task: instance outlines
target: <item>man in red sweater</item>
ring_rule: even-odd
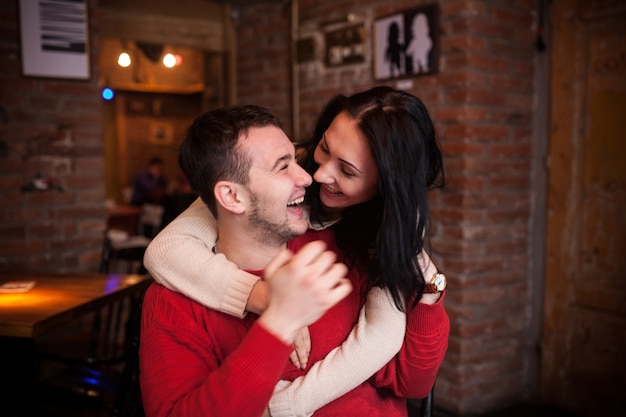
[[[154,283],[147,293],[144,302],[140,357],[142,394],[146,416],[210,416],[257,417],[262,415],[279,380],[293,380],[307,372],[288,363],[292,342],[300,328],[308,326],[313,341],[309,364],[315,364],[345,340],[357,320],[368,284],[357,268],[349,269],[335,262],[338,251],[332,229],[306,233],[308,224],[299,205],[312,178],[296,164],[294,148],[272,115],[252,105],[209,111],[194,121],[181,148],[179,161],[207,191],[200,195],[217,220],[218,240],[213,250],[249,272],[261,275],[270,285],[269,307],[259,316],[250,313],[242,319],[212,310],[183,295]],[[421,315],[419,310],[430,307],[419,303],[408,315],[404,345],[397,356],[371,378],[315,412],[321,416],[340,416],[399,417],[407,414],[404,397],[419,397],[430,389],[445,349],[435,323],[444,323],[443,331],[447,336],[448,322],[442,306],[431,314]]]
[[[300,206],[311,177],[296,163],[294,147],[273,115],[256,106],[241,106],[204,113],[194,122],[182,147],[180,157],[194,160],[180,163],[198,167],[212,192],[201,196],[218,220],[218,241],[213,251],[227,257],[241,268],[263,275],[270,285],[269,307],[257,318],[252,315],[242,320],[206,308],[184,296],[154,283],[147,292],[144,301],[140,355],[142,394],[146,416],[261,416],[287,364],[294,340],[300,329],[313,323],[352,291],[352,286],[346,277],[347,269],[319,240],[306,245],[294,255],[285,243],[307,231],[308,224]]]

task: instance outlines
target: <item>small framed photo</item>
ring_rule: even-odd
[[[23,76],[77,79],[86,80],[90,78],[90,65],[88,31],[88,17],[87,0],[19,0],[22,70]]]
[[[174,128],[171,123],[157,122],[150,122],[149,128],[150,136],[150,143],[157,145],[172,145],[174,138]]]
[[[434,4],[374,19],[374,80],[384,80],[437,73],[439,69],[439,6]]]
[[[362,23],[334,30],[325,34],[326,52],[326,65],[330,67],[365,62],[365,25]]]

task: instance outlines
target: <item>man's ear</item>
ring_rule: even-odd
[[[226,210],[239,214],[243,213],[245,210],[244,204],[241,198],[242,197],[241,192],[243,191],[239,184],[228,181],[219,181],[214,188],[214,193],[217,204],[221,206]]]

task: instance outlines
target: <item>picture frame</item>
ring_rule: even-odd
[[[87,0],[19,0],[19,16],[21,41],[22,75],[32,77],[43,77],[88,80],[90,76],[90,56],[88,22],[88,9]]]
[[[374,51],[373,55],[374,79],[378,81],[432,74],[439,72],[439,39],[440,35],[439,20],[440,13],[438,4],[433,4],[376,18],[374,22]]]
[[[150,143],[156,145],[169,145],[173,144],[174,140],[174,127],[171,123],[163,122],[150,122],[149,129],[149,133]]]
[[[326,66],[333,67],[365,62],[365,26],[362,22],[357,24],[329,31],[325,33],[326,57]]]

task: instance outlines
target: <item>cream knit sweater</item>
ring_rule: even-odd
[[[317,409],[351,390],[366,380],[393,358],[403,344],[407,316],[398,310],[386,290],[374,288],[368,295],[358,320],[349,337],[322,360],[314,364],[305,375],[293,381],[281,381],[276,389],[268,410],[272,416],[309,416]],[[143,263],[155,280],[170,289],[184,294],[198,302],[216,310],[238,317],[244,317],[246,303],[253,286],[259,278],[240,269],[222,255],[211,252],[217,237],[216,222],[207,206],[199,198],[157,235],[148,246]],[[433,275],[437,270],[424,251],[419,260],[425,277]],[[284,404],[292,404],[289,410],[284,409]]]

